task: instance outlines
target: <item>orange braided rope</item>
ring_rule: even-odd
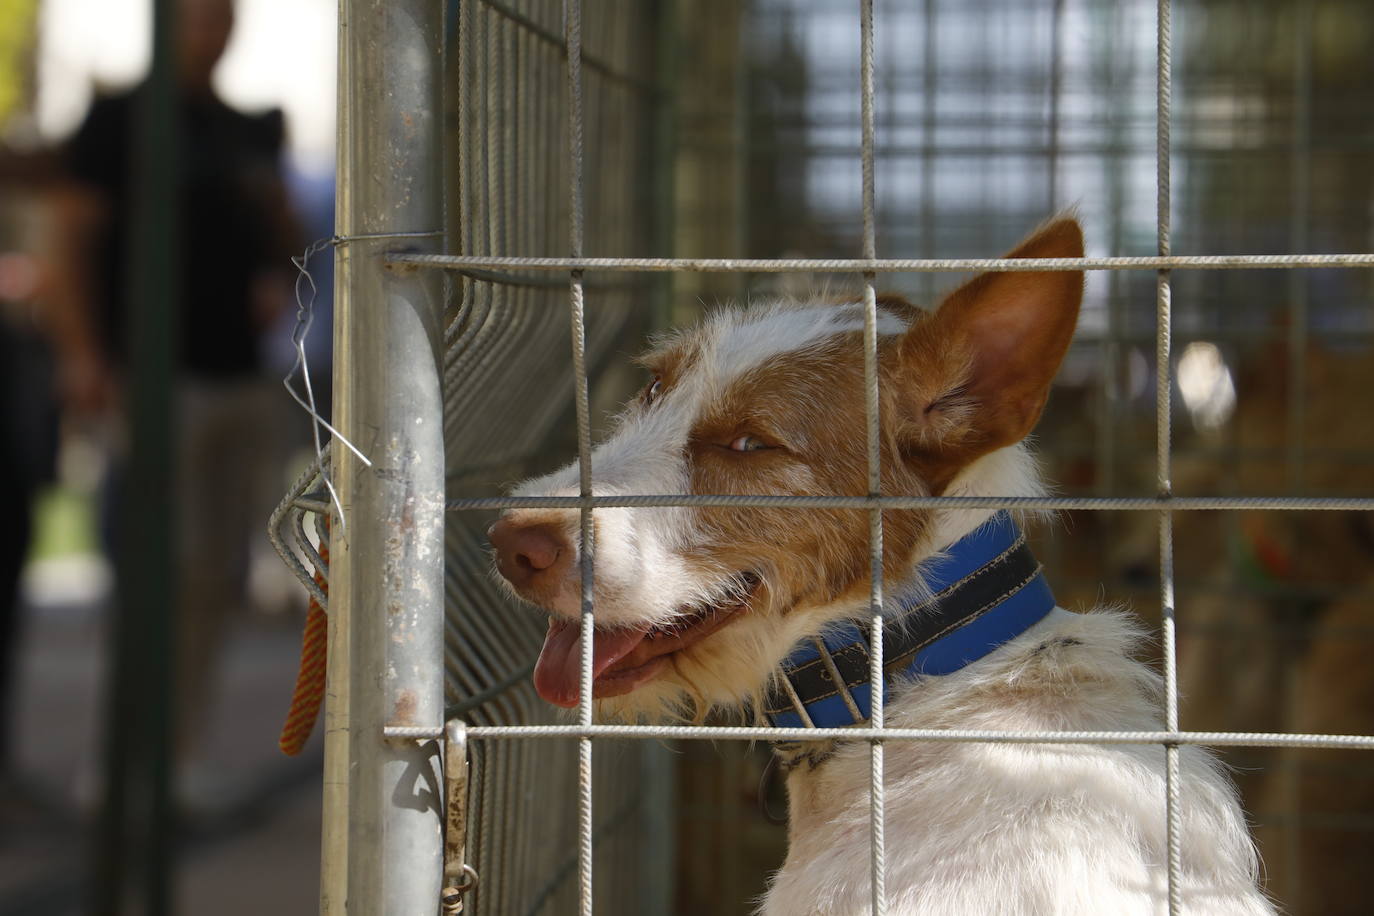
[[[325,610],[312,593],[304,631],[300,665],[289,711],[279,739],[279,747],[285,755],[294,756],[300,753],[313,730],[324,695],[326,674],[327,646],[327,616]],[[314,577],[317,584],[327,593],[328,587],[324,572],[317,570]],[[318,553],[327,566],[329,558],[327,543],[321,540]],[[325,534],[329,530],[326,519]]]

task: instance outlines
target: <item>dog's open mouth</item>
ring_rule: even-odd
[[[729,597],[709,606],[691,609],[669,627],[597,629],[593,646],[593,694],[598,698],[618,696],[629,692],[651,679],[668,663],[671,655],[695,644],[720,629],[748,608],[760,584],[760,578],[750,571],[737,574],[727,592]],[[578,705],[581,664],[580,621],[557,618],[552,620],[534,674],[535,687],[542,699],[559,706],[570,707]]]

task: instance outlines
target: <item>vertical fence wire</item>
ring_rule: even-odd
[[[1170,255],[1171,161],[1171,0],[1157,0],[1157,252],[1161,257]],[[1162,498],[1171,497],[1171,338],[1172,332],[1171,273],[1166,269],[1157,274],[1156,402],[1157,470],[1158,495]],[[1172,514],[1167,507],[1159,513],[1159,541],[1161,597],[1161,625],[1165,687],[1165,729],[1176,732],[1179,727]],[[1179,916],[1181,905],[1180,773],[1178,743],[1165,743],[1168,908],[1170,916]]]
[[[594,625],[593,598],[593,538],[592,509],[588,501],[592,495],[590,413],[586,359],[584,273],[574,269],[570,279],[571,330],[579,464],[579,494],[584,502],[580,509],[581,645],[579,696],[579,722],[590,726],[593,716]],[[569,202],[569,245],[572,257],[583,257],[583,139],[581,16],[581,0],[567,0],[564,7],[567,66]],[[579,737],[579,895],[581,916],[593,916],[593,860],[594,848],[592,738]]]
[[[1053,0],[1050,29],[1050,67],[1048,97],[1046,172],[1046,182],[1047,212],[1054,212],[1058,208],[1059,188],[1058,180],[1061,136],[1060,123],[1063,82],[1062,23],[1064,11],[1064,0]]]
[[[1290,217],[1288,251],[1297,254],[1306,253],[1310,246],[1310,230],[1308,214],[1311,202],[1311,173],[1313,0],[1297,0],[1294,10],[1295,16],[1293,59],[1293,127],[1291,165]],[[1289,271],[1287,276],[1289,304],[1287,320],[1289,370],[1287,408],[1288,416],[1286,465],[1288,470],[1287,488],[1296,495],[1304,492],[1305,385],[1307,337],[1308,274],[1301,271]]]
[[[937,17],[939,8],[937,0],[925,0],[922,13],[921,108],[921,136],[922,140],[920,170],[920,255],[924,258],[934,258],[937,249],[934,238],[935,211],[937,200],[935,190],[935,160],[937,153],[936,108],[937,48],[938,44]],[[935,274],[922,273],[922,295],[926,301],[932,300],[935,293]]]
[[[861,122],[863,257],[876,259],[876,229],[874,163],[874,89],[873,0],[860,0],[861,66]],[[876,273],[864,273],[864,372],[869,496],[881,496],[881,470],[877,357]],[[871,638],[870,643],[870,721],[873,727],[883,727],[884,652],[883,645],[883,531],[881,507],[869,509]],[[870,817],[872,914],[876,916],[886,914],[885,871],[885,793],[884,748],[880,739],[870,743]]]
[[[1291,182],[1288,251],[1297,254],[1308,252],[1310,244],[1312,98],[1313,0],[1299,0],[1294,4],[1293,55],[1293,125],[1291,143]],[[1288,271],[1286,443],[1286,490],[1295,495],[1306,494],[1305,443],[1307,429],[1305,388],[1307,374],[1308,274],[1302,271]],[[1289,899],[1302,900],[1302,857],[1299,839],[1302,831],[1301,760],[1292,754],[1282,764],[1278,775],[1282,794],[1282,806],[1288,814],[1281,847]],[[1281,665],[1282,695],[1286,717],[1295,718],[1300,708],[1300,677],[1295,653],[1284,653]]]
[[[1129,352],[1120,342],[1122,329],[1127,323],[1123,302],[1123,274],[1112,270],[1106,277],[1105,315],[1106,329],[1099,342],[1100,364],[1095,450],[1096,460],[1096,489],[1099,496],[1117,492],[1117,445],[1119,400],[1127,386],[1122,382],[1121,362],[1129,362]],[[1095,76],[1109,82],[1124,69],[1124,80],[1129,85],[1135,76],[1135,55],[1120,53],[1118,47],[1122,13],[1118,5],[1103,16],[1110,17],[1105,32],[1097,37],[1093,68]],[[1122,160],[1104,155],[1101,159],[1104,189],[1110,212],[1117,215],[1127,209]],[[1110,117],[1106,140],[1110,149],[1119,150],[1124,146],[1125,120],[1119,113]],[[1111,251],[1118,252],[1124,248],[1124,228],[1122,219],[1111,219],[1108,244]]]

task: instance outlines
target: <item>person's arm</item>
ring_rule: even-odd
[[[111,306],[102,250],[114,220],[113,194],[124,177],[128,99],[118,97],[96,99],[78,131],[53,155],[53,174],[41,190],[46,218],[38,245],[42,273],[44,317],[59,363],[59,389],[66,405],[80,413],[100,412],[114,405],[117,398],[116,355],[107,336],[106,312]]]
[[[80,413],[100,413],[115,404],[118,386],[112,363],[100,330],[101,308],[98,247],[110,217],[110,206],[99,191],[65,178],[54,183],[44,194],[48,217],[37,255],[41,267],[39,296],[45,328],[53,344],[58,361],[59,393],[66,406]]]

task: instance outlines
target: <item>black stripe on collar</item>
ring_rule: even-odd
[[[923,601],[897,600],[901,613],[884,626],[885,696],[895,679],[948,674],[982,657],[1037,623],[1055,604],[1040,567],[1011,516],[1003,511],[951,547],[922,576],[933,597]],[[783,727],[843,727],[866,723],[870,708],[868,627],[848,621],[798,645],[786,659],[765,701],[764,714],[775,725]]]

